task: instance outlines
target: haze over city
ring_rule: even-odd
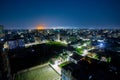
[[[36,26],[40,24],[44,25],[48,28],[57,27],[68,27],[87,28],[91,28],[91,24],[92,26],[92,28],[98,28],[100,27],[105,28],[103,27],[110,28],[119,28],[120,22],[120,1],[118,0],[0,0],[0,24],[5,26],[6,29],[22,29],[20,28],[27,29],[32,29],[36,28]],[[113,26],[110,26],[111,25]]]

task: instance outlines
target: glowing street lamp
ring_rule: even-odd
[[[83,52],[82,56],[86,56],[88,53],[89,52],[85,49]]]
[[[101,43],[100,42],[98,46],[100,47],[98,48],[104,48],[105,46],[106,45],[102,42]]]

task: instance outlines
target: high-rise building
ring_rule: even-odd
[[[0,38],[4,36],[4,30],[3,32],[4,26],[2,25],[0,25]]]
[[[0,77],[1,80],[12,80],[12,76],[11,76],[11,69],[10,69],[10,65],[9,65],[9,58],[8,58],[8,53],[7,53],[7,50],[4,48],[5,41],[4,38],[5,38],[5,34],[4,34],[4,26],[3,25],[0,25],[0,58],[1,58],[1,63],[2,63],[2,65],[0,65],[2,68],[1,68],[2,70],[0,70],[0,72],[2,72],[0,73],[1,76]],[[1,74],[1,73],[3,73]]]

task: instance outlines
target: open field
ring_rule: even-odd
[[[24,72],[21,73],[21,72],[15,75],[15,80],[60,80],[60,76],[48,65],[44,65],[46,66],[43,66],[39,68],[29,70],[28,68],[28,71]]]

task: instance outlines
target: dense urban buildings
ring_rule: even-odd
[[[3,80],[119,80],[120,78],[120,48],[120,30],[118,29],[35,29],[27,30],[23,29],[13,30],[6,29],[1,31],[5,34],[4,35],[1,39],[1,55],[0,53],[1,59],[1,63],[0,67],[1,69],[0,74],[1,74],[0,78]]]
[[[0,0],[0,80],[120,80],[120,0]]]

